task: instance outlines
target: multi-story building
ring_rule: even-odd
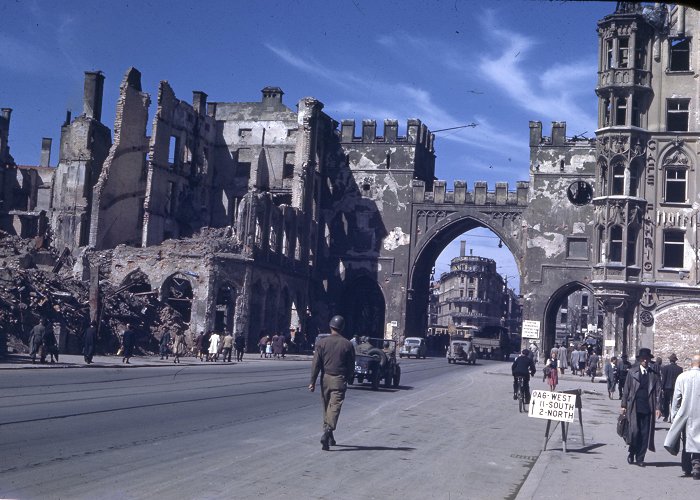
[[[470,254],[466,256],[466,241],[460,241],[460,255],[451,260],[449,271],[441,275],[434,295],[436,299],[434,323],[428,326],[433,331],[444,331],[448,328],[458,330],[462,327],[471,326],[479,327],[490,326],[500,326],[513,328],[512,332],[519,332],[521,319],[517,296],[513,290],[507,288],[507,284],[503,277],[497,273],[495,260]]]

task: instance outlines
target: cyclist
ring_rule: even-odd
[[[530,397],[530,391],[529,384],[530,376],[536,374],[536,368],[533,359],[529,357],[530,351],[527,349],[523,349],[520,355],[514,361],[511,368],[514,379],[513,386],[513,399],[517,401],[518,377],[523,377],[523,389],[525,396],[525,403],[529,405]]]

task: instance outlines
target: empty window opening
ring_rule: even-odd
[[[168,162],[170,165],[174,165],[177,163],[179,155],[179,139],[175,136],[170,136],[169,148],[168,157]]]
[[[618,41],[618,68],[627,68],[629,65],[629,38],[619,38]]]
[[[667,131],[688,131],[689,105],[689,99],[668,99],[667,104]]]
[[[646,45],[640,44],[636,47],[635,54],[635,68],[644,70],[646,66]]]
[[[665,196],[665,201],[669,203],[686,203],[686,169],[668,168],[666,171]]]
[[[629,196],[638,196],[639,180],[639,167],[635,166],[630,166],[630,177]]]
[[[670,54],[669,71],[690,71],[690,39],[687,38],[670,39]]]
[[[634,98],[632,103],[631,126],[641,127],[641,112],[638,100],[638,98]]]
[[[613,166],[612,195],[624,195],[624,179],[625,169],[623,163],[618,163]]]
[[[682,268],[684,263],[683,255],[684,251],[684,232],[676,230],[666,230],[664,234],[663,261],[663,267],[668,268]]]
[[[612,124],[611,121],[611,114],[612,112],[611,103],[610,99],[605,99],[604,102],[604,126],[609,126]]]
[[[616,110],[615,125],[626,125],[627,103],[627,99],[623,97],[618,97],[616,103]]]
[[[292,179],[294,174],[295,154],[294,152],[284,152],[283,175],[283,179]]]
[[[568,313],[564,312],[562,312],[560,318],[560,324],[566,324],[568,320]]]
[[[613,226],[610,231],[610,240],[609,253],[608,258],[609,262],[622,262],[622,226]]]
[[[636,253],[637,237],[638,229],[630,227],[632,228],[628,228],[627,239],[627,246],[626,265],[632,266],[636,264]]]
[[[239,137],[242,139],[247,139],[251,137],[252,135],[252,129],[248,128],[240,128],[238,132]]]
[[[612,39],[608,39],[605,46],[606,48],[606,68],[604,69],[608,69],[612,68],[613,64],[613,41]]]

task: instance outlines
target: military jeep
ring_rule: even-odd
[[[373,390],[377,390],[383,379],[385,387],[398,387],[400,383],[401,370],[396,358],[397,342],[393,340],[389,340],[378,338],[363,337],[355,347],[355,367],[353,383],[355,379],[360,384],[367,382],[371,384]]]

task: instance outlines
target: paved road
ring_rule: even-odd
[[[311,363],[307,361],[252,360],[230,365],[38,369],[1,371],[0,384],[0,497],[37,498],[301,498],[365,499],[370,498],[514,498],[541,450],[542,422],[519,414],[510,393],[509,363],[485,361],[476,366],[448,365],[443,358],[422,360],[402,360],[402,387],[375,391],[354,385],[349,391],[336,435],[338,446],[325,453],[320,450],[320,395],[306,391]]]

